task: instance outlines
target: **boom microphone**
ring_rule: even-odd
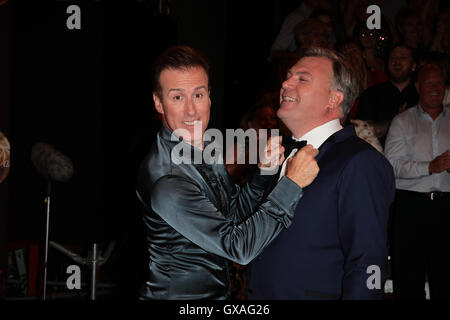
[[[60,182],[66,182],[72,178],[74,169],[72,161],[65,155],[55,150],[53,147],[46,143],[38,142],[32,147],[31,154],[31,160],[35,167],[38,173],[47,179]]]

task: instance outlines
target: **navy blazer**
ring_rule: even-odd
[[[291,227],[285,230],[251,263],[247,281],[247,299],[381,299],[387,272],[387,228],[390,206],[394,198],[395,190],[395,180],[392,166],[384,156],[367,143],[356,136],[353,126],[348,126],[332,135],[319,149],[317,159],[320,171],[314,182],[304,189],[303,197],[298,204]],[[372,276],[374,271],[368,267],[373,265],[378,266],[380,271],[380,290],[366,283],[377,284]]]

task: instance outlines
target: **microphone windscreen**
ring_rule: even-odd
[[[57,151],[51,146],[45,143],[40,142],[35,144],[32,148],[31,155],[31,159],[39,174],[43,176],[44,178],[54,180],[54,181],[65,182],[69,180],[73,175],[74,170],[73,165],[71,161],[68,157]]]
[[[48,174],[45,165],[45,158],[55,150],[52,147],[47,144],[41,143],[37,143],[33,145],[31,152],[31,160],[38,173],[48,180]]]
[[[48,174],[50,179],[61,182],[66,182],[72,178],[74,170],[73,165],[70,159],[65,155],[57,151],[53,152],[55,153],[50,154],[47,160],[48,161],[47,168]]]

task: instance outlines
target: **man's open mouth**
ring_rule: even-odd
[[[189,125],[194,125],[200,122],[200,120],[195,120],[193,121],[184,121],[184,124]]]
[[[288,102],[294,102],[298,101],[298,99],[288,96],[282,96],[282,100]]]

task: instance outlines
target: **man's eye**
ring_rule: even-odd
[[[201,93],[197,93],[196,95],[195,93],[195,98],[202,98],[203,96],[203,94]]]
[[[177,101],[181,100],[182,97],[180,95],[176,95],[175,97],[174,95],[172,99]]]
[[[308,80],[308,79],[300,77],[299,81],[300,80],[302,82],[307,82]]]

